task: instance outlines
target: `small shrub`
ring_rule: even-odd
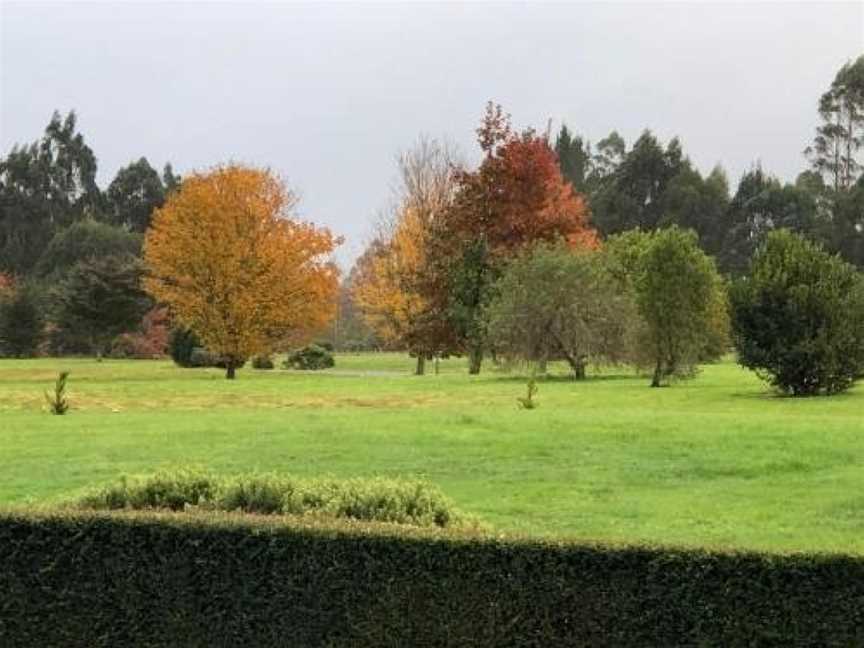
[[[169,346],[169,321],[168,312],[165,307],[155,307],[146,313],[142,321],[139,331],[120,334],[113,340],[109,354],[112,358],[143,359],[151,359],[164,357]]]
[[[147,476],[121,479],[119,483],[87,491],[72,501],[76,508],[100,510],[139,509],[160,509],[181,510],[191,506],[208,510],[262,514],[310,515],[331,518],[343,518],[431,527],[445,527],[474,524],[457,511],[451,501],[435,486],[423,481],[378,478],[366,479],[302,479],[284,475],[253,475],[220,477],[196,469],[170,470]]]
[[[216,479],[207,473],[197,469],[163,470],[149,476],[129,479],[124,477],[116,484],[88,491],[76,501],[81,508],[98,510],[139,509],[159,509],[182,510],[188,506],[198,506],[214,498],[217,486]]]
[[[271,355],[259,355],[253,357],[252,362],[252,366],[254,369],[265,370],[269,370],[274,369],[274,363]]]
[[[289,355],[283,366],[287,368],[305,370],[319,370],[335,367],[335,361],[333,355],[325,349],[317,345],[313,344],[296,351]]]
[[[169,339],[168,346],[168,352],[172,359],[178,366],[185,367],[192,367],[192,355],[194,350],[201,347],[201,343],[197,336],[193,331],[182,327],[172,329]]]
[[[62,415],[66,414],[70,407],[66,393],[66,385],[69,374],[66,370],[59,374],[55,384],[53,396],[45,392],[45,398],[48,404],[50,413],[57,415]]]
[[[521,409],[531,410],[540,406],[534,399],[534,397],[539,390],[536,384],[536,377],[533,372],[527,383],[526,388],[526,397],[518,397],[517,400]]]
[[[220,359],[214,354],[202,347],[193,348],[189,357],[188,365],[184,365],[193,368],[212,367],[216,367],[219,365]]]

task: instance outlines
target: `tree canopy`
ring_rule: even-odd
[[[333,316],[339,274],[327,257],[339,242],[329,231],[295,219],[291,213],[298,199],[273,173],[236,164],[190,175],[155,214],[145,239],[145,258],[149,273],[144,285],[156,300],[168,304],[181,323],[196,333],[207,348],[224,358],[227,378],[233,378],[239,361],[253,355],[266,354],[281,346],[308,338],[325,326]]]

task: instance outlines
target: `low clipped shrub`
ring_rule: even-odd
[[[76,508],[96,510],[141,509],[183,510],[188,507],[198,507],[206,510],[266,514],[309,515],[443,528],[477,523],[466,518],[436,486],[424,481],[379,478],[355,479],[306,479],[274,474],[229,476],[218,476],[196,469],[160,471],[152,475],[121,479],[118,483],[88,491],[70,502]]]
[[[332,353],[320,346],[311,344],[290,354],[283,365],[286,369],[317,370],[331,368],[335,366],[335,361]]]
[[[145,477],[129,478],[123,477],[115,484],[101,488],[90,490],[75,502],[80,508],[98,510],[135,509],[159,509],[182,510],[188,506],[197,506],[207,501],[213,501],[217,486],[216,479],[207,473],[196,469],[179,469],[168,471],[161,471]]]
[[[265,370],[269,370],[274,369],[274,363],[271,355],[259,355],[253,357],[252,362],[252,366],[254,369]]]

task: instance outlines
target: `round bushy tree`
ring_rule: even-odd
[[[639,316],[633,296],[626,283],[618,279],[612,267],[616,260],[604,252],[574,250],[564,244],[540,244],[517,256],[510,264],[496,286],[496,296],[489,308],[490,339],[498,352],[507,357],[544,364],[546,360],[563,359],[567,361],[576,379],[584,378],[586,362],[623,362],[629,357],[632,333],[636,330]]]
[[[771,232],[751,261],[749,276],[735,284],[731,293],[734,340],[740,364],[750,369],[784,393],[803,396],[823,393],[830,394],[844,391],[854,383],[864,365],[864,283],[854,267],[823,250],[820,246],[786,230]]]
[[[644,323],[633,360],[639,365],[653,368],[652,387],[659,387],[673,378],[689,377],[695,373],[698,362],[711,359],[724,350],[728,326],[727,299],[725,288],[712,259],[699,248],[695,232],[674,227],[648,232],[633,230],[609,239],[607,248],[618,260],[635,289],[637,303]]]

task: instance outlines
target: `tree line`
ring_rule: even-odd
[[[740,287],[757,278],[756,265],[781,236],[802,236],[815,248],[787,248],[860,266],[864,225],[864,182],[858,157],[864,129],[864,57],[843,66],[817,106],[822,122],[805,154],[811,165],[792,183],[782,183],[757,166],[743,176],[734,196],[720,167],[704,178],[686,157],[677,138],[664,145],[647,130],[631,147],[615,132],[593,145],[563,125],[555,140],[530,128],[516,131],[504,109],[490,102],[476,134],[482,160],[474,169],[459,161],[449,146],[427,138],[399,157],[399,185],[394,207],[379,224],[377,235],[338,287],[337,271],[325,258],[339,242],[328,232],[293,218],[294,194],[267,170],[231,165],[179,179],[168,164],[160,176],[144,158],[120,170],[104,192],[96,184],[96,158],[76,129],[75,115],[54,116],[40,141],[14,149],[0,164],[0,350],[7,355],[31,355],[38,347],[57,353],[163,348],[171,323],[190,329],[222,356],[229,374],[250,355],[321,334],[336,313],[334,336],[406,350],[416,357],[418,374],[430,358],[467,355],[470,373],[478,373],[486,359],[520,359],[541,365],[552,359],[566,360],[579,378],[590,363],[626,362],[646,369],[655,385],[692,373],[696,363],[722,355],[733,339],[744,362],[742,307],[760,291]],[[834,304],[838,313],[849,305],[843,299]]]
[[[743,176],[733,196],[721,167],[703,177],[684,154],[677,138],[664,146],[647,130],[630,149],[615,131],[594,146],[562,125],[554,143],[530,128],[516,133],[502,108],[490,103],[476,135],[483,158],[477,169],[466,169],[445,145],[423,138],[399,159],[400,184],[395,207],[347,278],[355,330],[360,317],[382,346],[407,350],[417,358],[417,373],[423,373],[428,358],[467,354],[470,373],[479,373],[484,356],[518,358],[543,366],[548,359],[566,359],[576,377],[584,376],[586,363],[624,362],[649,369],[656,387],[672,377],[691,374],[697,362],[719,357],[734,341],[743,363],[758,369],[778,360],[748,355],[747,347],[758,330],[745,327],[745,295],[756,302],[765,296],[755,288],[745,290],[746,281],[758,281],[757,269],[788,236],[812,242],[813,248],[787,242],[787,249],[812,258],[814,266],[854,278],[864,259],[860,254],[864,225],[864,179],[856,156],[864,141],[864,57],[842,67],[819,103],[820,124],[813,143],[803,151],[811,165],[792,183],[783,183],[756,166]],[[810,316],[818,330],[802,326],[797,333],[823,337],[809,346],[841,348],[851,364],[857,363],[859,335],[845,326],[846,342],[834,345],[839,329],[821,319],[828,311],[843,312],[853,324],[850,296],[828,305],[821,287],[809,286],[803,273],[795,290],[812,292]],[[770,378],[780,388],[795,393],[835,391],[856,372],[830,361],[813,388],[794,380]],[[789,357],[809,358],[788,335]]]
[[[120,169],[104,191],[97,185],[97,159],[78,128],[75,112],[63,116],[55,112],[40,139],[28,145],[16,146],[0,163],[0,270],[5,288],[0,308],[0,352],[6,355],[31,355],[40,350],[56,354],[83,353],[107,353],[120,334],[129,333],[117,343],[129,352],[145,356],[163,354],[167,331],[167,315],[143,290],[141,284],[144,268],[141,258],[143,236],[154,210],[163,205],[168,195],[179,187],[181,180],[167,163],[160,174],[144,157]]]

